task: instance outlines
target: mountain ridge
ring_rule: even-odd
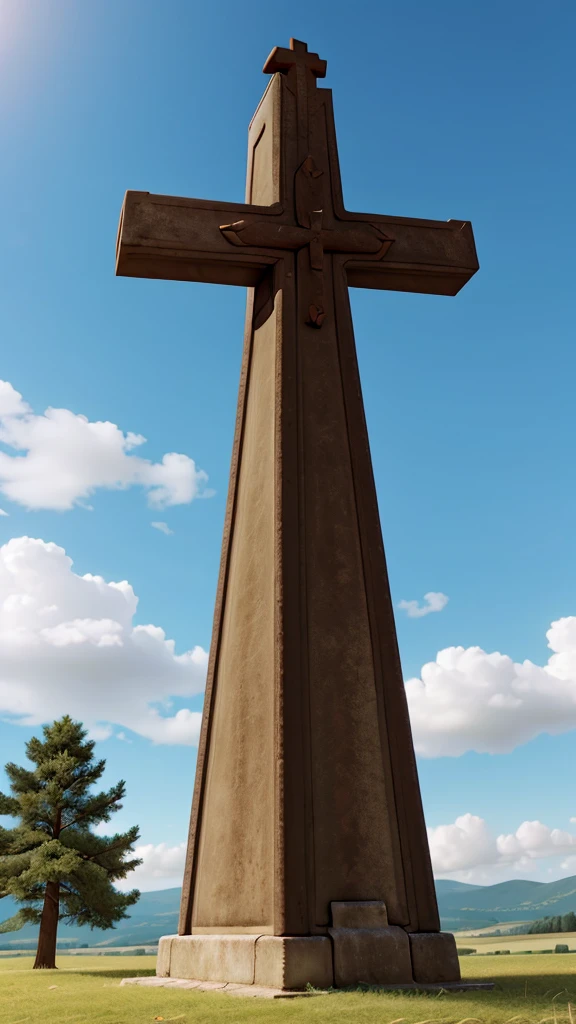
[[[448,879],[436,880],[436,890],[443,929],[450,931],[467,928],[482,928],[514,922],[531,921],[542,917],[576,911],[576,875],[550,883],[516,879],[487,886],[477,886]],[[116,929],[102,930],[61,923],[59,929],[60,944],[77,945],[84,943],[104,949],[112,947],[155,944],[162,935],[176,933],[181,891],[180,887],[142,893],[139,901],[131,910],[130,917],[118,923]],[[36,944],[38,926],[29,925],[17,932],[0,934],[0,949],[30,948]],[[12,916],[18,909],[17,904],[8,896],[0,901],[0,922]]]

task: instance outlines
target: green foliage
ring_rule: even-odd
[[[576,932],[576,912],[569,912],[565,914],[547,917],[534,921],[528,930],[528,934],[544,934],[570,932]]]
[[[10,784],[11,795],[0,794],[0,813],[19,819],[14,829],[0,829],[0,898],[9,895],[23,905],[16,915],[0,924],[0,933],[19,930],[25,923],[39,923],[47,882],[57,883],[59,887],[59,919],[105,929],[127,916],[126,910],[139,899],[139,891],[119,893],[111,883],[123,878],[141,862],[130,855],[139,836],[137,827],[111,837],[97,836],[91,829],[100,822],[109,822],[113,813],[121,809],[125,786],[123,780],[107,791],[91,792],[104,772],[105,760],[94,760],[94,743],[86,740],[86,732],[80,724],[66,716],[43,729],[44,741],[34,737],[26,745],[26,755],[33,766],[32,770],[10,763],[5,768]]]
[[[569,952],[569,946],[566,944],[556,944],[554,951],[557,954],[564,954]]]
[[[461,948],[457,948],[457,954],[460,956],[470,955],[476,953],[476,948],[463,947]]]

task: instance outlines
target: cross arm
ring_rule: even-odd
[[[277,261],[279,253],[256,246],[244,246],[240,249],[230,243],[221,230],[222,225],[255,215],[278,225],[282,209],[280,205],[261,207],[242,204],[230,204],[158,195],[145,192],[127,191],[119,223],[116,251],[116,275],[237,285],[247,287],[255,286],[261,278],[263,270]]]
[[[455,295],[479,268],[471,223],[466,221],[439,221],[346,213],[345,218],[356,221],[368,221],[393,241],[381,258],[366,256],[352,258],[345,263],[349,286],[356,287],[449,295]]]

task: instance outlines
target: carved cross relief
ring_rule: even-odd
[[[307,44],[291,39],[291,49],[275,47],[264,66],[264,73],[279,73],[285,81],[281,114],[275,116],[282,126],[273,147],[280,166],[266,171],[276,181],[263,189],[270,199],[269,205],[229,204],[162,196],[141,192],[127,192],[120,224],[117,251],[117,274],[254,286],[260,282],[265,271],[287,255],[308,251],[307,265],[300,263],[298,286],[305,294],[298,313],[309,327],[321,328],[329,314],[326,299],[326,257],[335,257],[344,268],[348,284],[356,286],[454,295],[478,268],[470,223],[458,221],[435,221],[350,213],[343,207],[333,115],[329,89],[317,90],[316,80],[326,75],[326,62],[307,50]],[[249,159],[254,162],[261,138],[255,137]],[[249,168],[248,198],[252,199]],[[252,126],[259,126],[258,111]]]
[[[387,237],[377,226],[360,222],[349,222],[336,229],[323,227],[322,192],[321,181],[323,173],[309,154],[294,176],[295,218],[296,223],[290,222],[243,219],[221,227],[222,234],[234,245],[249,245],[270,249],[298,250],[308,246],[310,275],[309,286],[308,323],[316,328],[321,328],[326,316],[324,305],[323,288],[324,253],[329,252],[344,254],[369,254],[381,259],[394,240]]]

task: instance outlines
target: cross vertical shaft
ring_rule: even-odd
[[[414,766],[376,507],[343,268],[326,256],[319,271],[311,266],[311,246],[304,246],[270,272],[256,293],[256,311],[265,322],[255,327],[253,307],[247,315],[245,367],[235,448],[238,454],[231,485],[228,531],[211,668],[195,806],[194,836],[184,894],[182,929],[198,934],[200,929],[256,927],[278,935],[327,934],[331,900],[379,898],[386,902],[390,922],[416,930],[438,930],[439,925]],[[307,69],[297,64],[273,79],[250,128],[249,204],[280,202],[285,209],[294,202],[298,223],[320,210],[329,224],[333,222],[328,139],[322,128],[330,114]],[[320,332],[309,323],[309,308],[321,289],[328,316]],[[416,899],[412,857],[428,875],[419,903]],[[238,835],[244,831],[245,863],[239,859]],[[256,715],[260,727],[246,731]],[[287,128],[296,121],[295,138]]]

